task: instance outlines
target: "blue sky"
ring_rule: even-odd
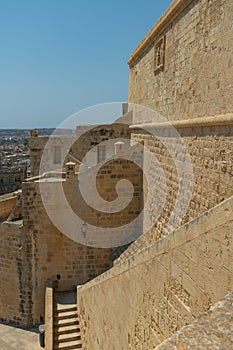
[[[99,0],[0,0],[0,128],[26,128],[55,127],[66,118],[79,110],[96,104],[117,101],[127,101],[129,70],[127,62],[131,53],[170,4],[172,0]]]

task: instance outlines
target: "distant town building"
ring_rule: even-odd
[[[22,182],[28,177],[29,161],[28,136],[28,130],[0,130],[0,195],[5,194],[16,191],[21,188]]]
[[[0,170],[0,195],[13,192],[21,188],[21,185],[23,181],[27,178],[27,166],[22,166],[21,168],[15,169],[8,169]]]

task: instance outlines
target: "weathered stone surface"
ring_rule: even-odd
[[[6,223],[0,225],[0,276],[1,274],[0,283],[0,319],[20,324],[24,324],[26,311],[24,302],[25,292],[23,285],[23,271],[22,248],[22,231],[20,228],[20,223]]]
[[[131,56],[129,63],[130,71],[129,102],[140,104],[151,108],[157,111],[170,120],[177,120],[214,115],[232,112],[232,104],[231,99],[232,93],[233,57],[233,49],[232,45],[233,35],[232,27],[233,9],[231,0],[205,0],[191,1],[175,0],[168,11],[149,33]],[[155,54],[154,50],[157,43],[164,35],[166,38],[164,68],[155,73],[154,68]]]
[[[19,328],[9,325],[0,323],[0,344],[1,350],[41,350],[41,347],[39,345],[39,336],[38,331],[34,329],[28,330],[23,329]]]
[[[172,350],[176,349],[179,350],[186,349],[207,350],[205,349],[214,350],[228,350],[233,348],[233,336],[232,332],[233,324],[233,293],[229,293],[223,300],[219,301],[206,312],[195,320],[192,324],[185,327],[170,338],[155,348],[157,350]]]
[[[84,349],[107,349],[152,349],[184,326],[190,324],[196,318],[233,289],[233,271],[232,267],[233,247],[233,238],[232,234],[233,222],[232,214],[233,206],[233,196],[191,222],[176,230],[171,234],[119,264],[87,284],[78,288],[78,310],[80,317]]]

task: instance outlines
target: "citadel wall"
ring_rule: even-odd
[[[0,226],[1,232],[1,243],[0,248],[2,281],[0,300],[1,307],[0,312],[0,319],[28,326],[44,323],[45,286],[47,280],[52,280],[56,291],[66,291],[75,290],[77,285],[83,284],[108,270],[112,265],[112,259],[111,254],[115,248],[96,248],[88,241],[89,225],[96,225],[104,228],[117,227],[132,221],[140,211],[142,192],[140,187],[142,174],[134,163],[120,158],[103,164],[97,177],[97,188],[106,201],[113,201],[117,196],[115,185],[119,179],[126,178],[135,185],[135,193],[132,200],[124,211],[112,215],[96,211],[87,205],[78,189],[77,175],[74,166],[69,165],[65,178],[54,178],[50,177],[33,180],[23,183],[22,192],[22,214],[23,220],[14,222],[5,223]],[[70,206],[74,211],[87,225],[87,231],[85,241],[86,245],[78,243],[64,235],[55,225],[48,216],[41,195],[41,189],[44,185],[49,198],[54,195],[53,210],[59,213],[59,200],[56,189],[61,183]],[[61,214],[62,220],[66,222],[66,217]],[[80,227],[75,228],[70,229],[81,231]],[[10,294],[6,288],[10,288]]]
[[[194,172],[193,193],[189,209],[182,223],[190,222],[166,237],[166,224],[175,202],[179,182],[173,159],[159,141],[135,125],[131,127],[132,139],[143,143],[156,155],[165,172],[168,192],[164,193],[154,193],[154,198],[166,197],[166,204],[156,226],[145,236],[136,241],[119,259],[120,264],[88,284],[78,289],[78,306],[81,319],[85,349],[132,349],[151,348],[192,320],[232,289],[232,198],[222,203],[221,202],[232,195],[232,147],[233,143],[232,90],[233,61],[232,56],[232,15],[233,8],[231,0],[175,0],[163,17],[136,50],[130,59],[130,80],[129,101],[153,108],[170,120],[182,123],[175,124],[191,156]],[[1,297],[1,318],[26,325],[41,323],[44,319],[44,292],[47,278],[55,281],[56,290],[66,290],[87,282],[111,267],[111,249],[96,249],[76,243],[62,234],[52,223],[47,215],[39,193],[40,181],[23,183],[23,228],[16,225],[11,231],[12,223],[1,225],[1,243],[2,275],[7,277],[2,287],[4,293]],[[137,193],[131,208],[127,208],[126,219],[131,221],[141,210],[142,194],[140,187],[142,175],[131,163],[122,160],[102,167],[97,180],[101,194],[110,201],[116,197],[115,189],[117,175],[128,178],[137,184]],[[62,183],[68,196],[71,207],[78,209],[84,219],[98,225],[104,221],[106,225],[119,225],[125,218],[116,215],[105,217],[87,207],[78,196],[74,196],[74,177]],[[121,127],[114,135],[110,129],[102,128],[101,134],[87,134],[73,148],[73,155],[81,160],[88,149],[112,137],[130,137],[130,131]],[[38,175],[41,156],[47,139],[32,134],[30,139],[31,157],[31,175]],[[152,216],[157,202],[150,204],[150,211]],[[50,179],[52,187],[58,184],[58,179]],[[13,286],[8,296],[5,285]],[[152,184],[155,179],[151,170]],[[135,124],[144,122],[136,120]]]
[[[232,234],[233,222],[232,214],[233,206],[233,196],[191,222],[181,227],[168,236],[156,242],[147,248],[83,286],[78,287],[77,291],[78,297],[77,305],[80,318],[84,349],[129,349],[136,350],[153,348],[185,325],[190,323],[202,313],[233,289],[233,270],[232,266],[233,256],[233,238]]]
[[[181,179],[187,182],[187,186],[192,186],[192,197],[187,211],[180,224],[188,222],[227,198],[233,195],[233,184],[232,177],[233,173],[232,162],[233,147],[232,80],[233,73],[232,46],[233,32],[231,23],[233,19],[233,8],[231,0],[191,0],[187,1],[175,0],[165,13],[139,45],[132,54],[129,61],[130,69],[129,102],[146,106],[161,114],[166,119],[176,128],[190,155],[193,169],[193,178]],[[116,262],[121,261],[170,232],[173,228],[169,226],[169,219],[174,209],[181,180],[178,175],[175,163],[170,151],[166,147],[162,136],[159,140],[153,135],[159,127],[155,121],[148,119],[146,115],[134,115],[131,127],[131,138],[136,141],[142,142],[157,159],[165,174],[167,187],[166,191],[156,186],[157,176],[156,171],[150,168],[151,189],[154,193],[155,200],[150,205],[151,210],[149,214],[152,218],[160,198],[166,198],[164,208],[154,227],[124,252]],[[178,161],[183,161],[181,153]],[[158,67],[158,58],[161,64]],[[185,191],[183,195],[185,200]]]
[[[157,179],[155,169],[150,168],[151,184],[150,189],[154,195],[149,214],[153,216],[159,199],[166,197],[164,209],[155,226],[150,231],[135,242],[122,254],[113,268],[85,285],[78,287],[78,310],[80,318],[84,349],[151,349],[193,320],[233,289],[232,263],[233,253],[232,229],[233,189],[232,179],[233,129],[232,98],[233,48],[232,44],[233,34],[232,26],[233,14],[232,0],[175,0],[162,17],[138,46],[129,59],[130,71],[129,102],[146,106],[158,112],[172,123],[179,133],[190,154],[193,168],[193,179],[186,177],[187,186],[193,185],[191,201],[186,214],[179,225],[186,224],[171,232],[168,221],[175,204],[180,180],[171,154],[162,141],[145,132],[146,127],[153,133],[159,125],[151,120],[135,118],[131,126],[132,139],[143,143],[158,159],[166,178],[167,192],[162,192],[155,183]],[[182,153],[178,161],[182,164]],[[148,190],[145,183],[144,190]]]
[[[143,105],[155,110],[171,121],[207,116],[213,116],[232,112],[232,99],[233,87],[232,83],[233,69],[233,49],[232,45],[233,37],[232,23],[233,15],[232,0],[175,0],[165,13],[134,51],[129,60],[130,71],[129,94],[129,102]]]
[[[233,167],[232,163],[233,147],[233,125],[211,126],[204,126],[204,122],[202,126],[181,128],[177,128],[180,136],[191,158],[193,177],[179,179],[176,166],[169,150],[167,150],[162,139],[157,139],[156,137],[141,130],[132,131],[132,139],[138,142],[143,142],[146,147],[154,154],[163,170],[166,181],[166,189],[161,186],[155,186],[158,180],[156,171],[149,167],[150,186],[150,190],[154,195],[149,205],[150,211],[147,215],[152,218],[162,198],[166,198],[164,207],[159,217],[154,226],[127,249],[114,263],[120,262],[161,238],[167,235],[173,229],[170,225],[169,221],[175,206],[178,196],[178,192],[181,181],[186,181],[188,186],[192,189],[191,199],[184,217],[180,217],[180,222],[177,226],[187,223],[207,210],[215,206],[225,199],[233,195]],[[181,204],[185,202],[187,194],[185,190],[181,195]],[[181,162],[183,154],[179,154]],[[170,139],[166,136],[166,140]]]
[[[27,251],[25,251],[28,266],[31,271],[32,279],[30,284],[31,296],[31,308],[32,324],[37,324],[41,322],[41,318],[44,318],[44,297],[46,280],[50,279],[54,281],[56,290],[63,291],[74,290],[76,285],[84,283],[105,271],[111,266],[110,255],[111,251],[108,249],[97,249],[90,247],[84,246],[73,241],[64,235],[56,228],[47,215],[39,193],[39,182],[27,183],[23,184],[23,205],[24,229]],[[58,186],[56,180],[52,181],[50,186]]]

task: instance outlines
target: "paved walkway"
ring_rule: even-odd
[[[42,350],[44,349],[39,346],[39,337],[35,330],[33,331],[24,330],[20,328],[7,325],[0,323],[0,350]]]
[[[0,322],[0,350],[44,350],[39,345],[39,336],[37,330],[28,330],[22,329],[16,326],[12,326],[4,324]],[[69,292],[65,293],[58,293],[56,295],[59,308],[63,308],[65,304],[70,305],[68,304],[76,303],[76,293]]]

